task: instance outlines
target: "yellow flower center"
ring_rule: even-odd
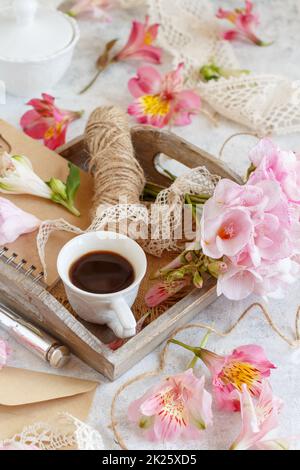
[[[157,116],[165,116],[169,113],[170,109],[170,104],[168,100],[165,100],[158,95],[146,95],[141,98],[141,100],[144,114],[146,115]]]
[[[259,371],[255,367],[248,363],[235,362],[225,366],[221,374],[221,378],[222,382],[226,385],[231,384],[235,386],[238,390],[242,391],[242,385],[246,384],[249,389],[251,390],[252,385],[259,379],[260,375]]]
[[[55,134],[60,134],[63,126],[63,121],[59,122],[57,122],[55,126],[48,127],[50,128],[45,132],[45,136],[44,136],[46,140],[53,138]]]
[[[153,39],[152,40],[152,36],[148,31],[145,35],[144,40],[145,45],[149,46],[152,45]]]
[[[226,19],[232,23],[235,24],[237,20],[239,15],[241,12],[240,13],[237,9],[237,11],[235,11],[228,13],[227,17]]]

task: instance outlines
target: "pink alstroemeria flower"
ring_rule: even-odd
[[[189,279],[180,280],[171,282],[163,281],[159,282],[152,287],[146,294],[145,299],[146,305],[150,308],[154,308],[171,298],[181,291],[191,283]]]
[[[0,340],[0,370],[4,365],[5,367],[6,362],[10,352],[8,345],[2,340]]]
[[[175,441],[181,437],[191,440],[197,440],[201,437],[202,431],[212,424],[212,400],[211,396],[204,387],[205,383],[205,378],[198,379],[194,374],[192,369],[183,373],[166,378],[158,385],[152,388],[141,398],[133,402],[129,408],[128,414],[130,421],[138,425],[140,429],[144,430],[145,435],[149,440],[154,442]]]
[[[108,15],[107,10],[111,9],[116,4],[116,0],[74,0],[70,8],[67,12],[70,16],[78,18],[87,18],[98,19],[103,21],[110,22],[112,18]]]
[[[254,403],[252,398],[248,390],[247,386],[243,385],[240,395],[240,402],[242,422],[242,429],[240,434],[231,447],[231,450],[246,450],[254,448],[263,449],[272,447],[270,442],[273,442],[273,448],[276,447],[277,449],[286,450],[284,446],[284,440],[280,445],[280,440],[276,440],[271,441],[267,438],[269,433],[278,427],[278,417],[283,406],[283,402],[273,395],[271,387],[267,380],[264,380],[262,386],[261,393],[257,403]]]
[[[162,128],[169,124],[177,126],[184,126],[191,123],[191,116],[199,113],[201,105],[201,101],[200,96],[193,91],[184,89],[184,80],[181,72],[185,64],[180,64],[176,70],[169,73],[164,77],[155,69],[149,66],[141,67],[137,73],[137,77],[130,80],[128,86],[130,92],[136,100],[128,107],[128,113],[136,118],[139,123],[151,125],[157,127]]]
[[[259,19],[258,14],[253,13],[254,6],[250,0],[245,0],[245,8],[237,8],[233,10],[225,10],[222,8],[219,9],[216,16],[220,19],[226,19],[235,26],[235,29],[231,29],[227,31],[222,34],[223,39],[227,40],[232,41],[238,38],[243,38],[248,40],[259,46],[266,46],[270,44],[264,42],[255,35],[254,29],[259,23]]]
[[[254,345],[247,345],[238,347],[230,354],[226,356],[221,356],[208,350],[201,348],[194,348],[176,340],[171,340],[171,343],[178,345],[192,352],[205,363],[212,375],[213,389],[217,404],[220,409],[228,411],[240,411],[240,405],[238,392],[242,392],[242,385],[245,384],[252,396],[258,397],[261,394],[263,378],[269,378],[271,370],[276,367],[267,359],[264,351],[261,347]]]
[[[159,24],[149,25],[150,17],[146,16],[145,24],[138,21],[133,21],[131,32],[128,41],[122,50],[118,53],[114,59],[116,61],[124,61],[129,59],[140,60],[155,64],[161,64],[162,49],[153,45],[154,41],[157,39],[159,28]]]
[[[34,216],[20,209],[6,198],[0,198],[0,247],[10,243],[14,242],[20,235],[33,232],[38,228],[41,222]]]
[[[26,112],[22,117],[20,121],[20,124],[24,132],[31,137],[35,139],[44,141],[44,145],[53,150],[65,143],[67,130],[70,123],[78,119],[82,116],[83,112],[78,112],[70,111],[58,108],[55,104],[55,98],[43,92],[42,99],[32,99],[26,104],[33,107],[34,109]]]
[[[252,396],[258,397],[261,392],[263,379],[269,377],[271,372],[275,367],[267,358],[264,351],[261,347],[254,345],[246,345],[236,349],[230,354],[223,357],[206,350],[202,350],[200,355],[201,359],[210,370],[213,376],[213,388],[217,403],[220,409],[231,411],[239,411],[240,406],[237,391],[242,391],[242,385],[246,384],[247,388]]]

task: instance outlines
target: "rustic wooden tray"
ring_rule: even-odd
[[[202,290],[196,290],[188,294],[147,326],[135,337],[131,339],[116,351],[111,351],[95,332],[92,326],[82,322],[68,310],[64,304],[58,301],[56,296],[48,291],[42,283],[31,277],[30,273],[26,276],[16,270],[12,262],[5,262],[1,264],[0,275],[0,295],[11,306],[67,344],[78,357],[113,381],[127,371],[168,337],[179,327],[188,322],[198,313],[216,299],[216,281],[210,277]],[[147,127],[134,127],[132,131],[132,138],[137,158],[143,167],[148,180],[167,186],[171,182],[155,170],[154,160],[157,155],[162,153],[192,168],[205,165],[211,173],[240,182],[240,178],[224,164],[205,152],[193,146],[172,134]],[[81,136],[58,150],[63,157],[77,165],[83,169],[87,169],[88,155]]]

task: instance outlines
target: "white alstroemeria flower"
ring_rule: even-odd
[[[34,171],[31,162],[26,156],[18,155],[11,156],[7,152],[3,152],[0,156],[0,192],[7,194],[26,194],[48,199],[63,206],[76,216],[81,215],[74,205],[75,197],[80,185],[80,176],[79,169],[70,163],[69,165],[70,172],[66,184],[55,178],[51,178],[49,183],[45,183]]]
[[[52,192],[49,186],[40,178],[36,174],[33,169],[31,162],[27,157],[18,155],[12,156],[5,152],[0,157],[0,191],[7,194],[28,194],[48,199],[51,199]]]

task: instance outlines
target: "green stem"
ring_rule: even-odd
[[[144,196],[150,196],[156,199],[156,198],[158,194],[158,193],[147,188],[145,188],[144,191]]]
[[[80,217],[81,214],[80,213],[76,208],[76,207],[65,201],[61,200],[60,202],[57,202],[64,207],[70,212],[77,217]]]
[[[207,332],[202,341],[200,347],[200,349],[204,349],[206,346],[209,338],[211,334],[211,331],[207,331]],[[194,369],[194,368],[196,365],[199,358],[196,354],[194,358],[191,362],[188,367],[188,369]]]
[[[174,175],[169,171],[165,169],[163,169],[163,171],[172,181],[176,181],[177,177]]]
[[[106,67],[99,69],[94,77],[89,84],[80,91],[79,95],[81,95],[88,91],[93,85],[96,81],[100,75],[105,69]]]
[[[191,200],[190,194],[189,196],[188,193],[185,197],[187,204],[191,205],[191,207],[193,218],[197,226],[198,226],[198,220],[196,207],[194,206]]]
[[[169,341],[170,343],[178,345],[185,349],[194,353],[195,355],[197,351],[197,348],[192,347],[185,344],[177,340],[173,339]]]

